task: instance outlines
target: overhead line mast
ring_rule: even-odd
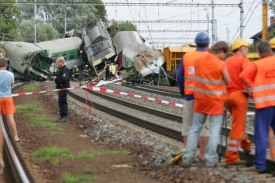
[[[120,20],[115,22],[120,23],[208,23],[212,21],[207,20]]]
[[[161,32],[159,33],[164,32],[195,32],[208,31],[206,30],[139,30],[137,31],[141,33],[148,32],[156,33]]]
[[[37,41],[37,2],[36,4],[37,0],[35,0],[34,7],[34,43],[38,42]]]
[[[174,44],[178,44],[182,45],[185,43],[181,42],[148,42],[151,44],[171,44],[169,45]]]
[[[262,5],[262,19],[263,17],[262,24],[262,29],[263,27],[262,34],[262,40],[265,41],[267,40],[268,36],[268,25],[267,21],[268,17],[268,0],[263,0]]]
[[[194,3],[126,3],[112,2],[94,3],[91,2],[91,3],[83,1],[84,2],[69,2],[69,1],[61,3],[55,1],[53,2],[46,2],[48,3],[42,2],[37,2],[37,5],[49,5],[47,6],[56,5],[83,5],[106,6],[163,6],[168,7],[166,6],[175,7],[211,7],[212,5],[213,4]],[[214,6],[219,7],[239,7],[239,4],[214,4]],[[0,0],[0,4],[15,4],[15,2],[6,2],[6,0]],[[32,1],[34,2],[17,2],[17,4],[27,4],[32,5],[36,2]]]
[[[185,39],[183,40],[188,39],[193,40],[196,38],[186,38],[182,37],[176,38],[156,38],[152,37],[154,38],[149,38],[147,39],[156,40],[178,40]]]
[[[240,36],[241,40],[243,37],[243,33],[244,27],[243,22],[244,24],[244,11],[243,4],[243,0],[241,0],[240,5]]]

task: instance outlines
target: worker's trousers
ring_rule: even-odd
[[[159,78],[159,74],[158,73],[154,73],[154,86],[157,86],[158,84]]]
[[[269,138],[268,142],[270,155],[272,160],[275,160],[275,136],[273,131],[271,127],[269,130]]]
[[[256,169],[264,171],[266,168],[266,157],[268,145],[269,132],[270,126],[273,130],[274,133],[275,129],[275,106],[271,106],[273,107],[268,107],[260,109],[256,109],[254,132],[254,139],[256,147],[256,153],[254,163]]]
[[[232,116],[232,122],[231,129],[228,142],[226,154],[226,163],[229,164],[236,163],[240,161],[238,150],[240,146],[245,151],[250,151],[251,149],[251,143],[246,133],[246,116],[248,105],[248,98],[243,92],[239,91],[236,91],[228,93],[228,97],[226,101],[225,100],[225,104]]]
[[[109,80],[109,76],[110,74],[109,70],[106,70],[105,76],[105,80],[108,81]]]
[[[188,135],[186,151],[183,152],[183,164],[187,164],[185,165],[191,164],[191,162],[196,152],[200,133],[202,129],[208,115],[206,114],[196,113],[194,112],[192,125]],[[222,124],[222,119],[223,115],[209,115],[209,139],[206,150],[206,166],[210,167],[215,166],[218,155],[217,154],[217,148],[220,132],[220,131]]]
[[[67,96],[67,92],[69,91],[58,91],[58,103],[59,107],[60,117],[68,117],[68,109]]]

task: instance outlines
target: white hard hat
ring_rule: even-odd
[[[76,65],[73,67],[78,67]]]
[[[88,65],[85,65],[85,67],[88,67]]]

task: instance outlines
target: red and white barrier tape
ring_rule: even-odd
[[[71,90],[87,88],[89,90],[96,91],[104,93],[109,93],[126,96],[131,97],[138,98],[146,100],[153,101],[157,103],[166,104],[174,107],[178,107],[183,108],[184,106],[184,104],[177,103],[175,102],[167,101],[157,98],[153,98],[146,96],[137,95],[133,93],[128,93],[117,90],[113,90],[101,87],[85,86],[77,86],[75,87],[66,88],[60,89],[49,90],[41,91],[30,92],[24,93],[12,94],[12,97],[18,97],[29,95],[41,94],[44,93],[62,91]],[[247,112],[247,115],[253,115],[256,113],[252,112]],[[230,114],[229,112],[228,114]]]
[[[87,88],[87,86],[77,86],[75,87],[68,88],[56,89],[50,90],[40,91],[28,92],[24,93],[12,94],[12,97],[19,97],[29,95],[41,94],[45,93],[56,92],[60,91],[73,90],[78,89]]]

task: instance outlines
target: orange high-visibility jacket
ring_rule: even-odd
[[[183,55],[183,59],[184,77],[184,93],[187,95],[193,95],[194,91],[194,76],[195,72],[194,65],[194,60],[195,60],[199,57],[205,54],[207,52],[197,51],[193,51],[195,52],[190,52]]]
[[[275,106],[275,67],[274,63],[275,59],[275,56],[269,56],[253,63],[255,64],[257,69],[257,73],[253,83],[252,86],[252,92],[255,103],[255,107],[258,109],[273,106]]]
[[[194,61],[195,71],[194,94],[195,98],[200,99],[211,99],[224,100],[226,96],[227,91],[226,90],[226,86],[223,79],[222,73],[224,68],[226,67],[224,62],[221,60],[216,56],[209,53],[207,53],[207,54],[201,57],[200,57]]]

